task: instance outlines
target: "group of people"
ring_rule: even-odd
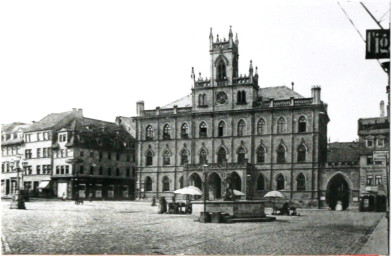
[[[291,207],[290,208],[289,203],[284,203],[284,204],[281,209],[277,209],[277,211],[273,210],[274,215],[285,215],[296,216],[300,216],[300,213],[297,213],[296,208],[297,207]]]
[[[168,203],[165,198],[166,197],[160,197],[159,202],[159,208],[158,212],[159,214],[170,213],[176,214],[181,213],[191,214],[192,212],[192,205],[188,199],[187,198],[186,203],[180,202],[176,202],[175,199],[175,195],[172,199],[172,202]],[[185,208],[183,212],[182,210],[182,206],[183,207]]]

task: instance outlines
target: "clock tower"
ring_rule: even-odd
[[[211,28],[209,37],[210,67],[210,78],[203,78],[200,72],[197,79],[193,68],[191,73],[192,83],[192,98],[194,111],[199,112],[217,111],[235,109],[251,108],[253,101],[256,101],[258,96],[258,73],[253,71],[252,63],[250,63],[249,76],[239,76],[238,66],[239,54],[239,41],[237,35],[234,40],[231,26],[227,38],[221,37],[217,34],[215,40]]]

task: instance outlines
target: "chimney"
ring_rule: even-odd
[[[140,116],[142,116],[144,111],[144,101],[138,101],[136,104],[137,115]]]
[[[77,109],[76,108],[72,108],[72,110],[74,113]]]
[[[384,106],[384,102],[383,99],[380,103],[380,117],[384,117],[385,115]]]
[[[313,86],[311,90],[312,92],[313,104],[321,104],[321,87],[319,86]]]

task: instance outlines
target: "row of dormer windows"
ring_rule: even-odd
[[[246,122],[242,119],[237,122],[237,136],[243,136],[248,135]],[[287,132],[287,127],[285,119],[282,117],[280,117],[277,122],[277,134],[282,134]],[[222,137],[227,135],[226,122],[222,120],[218,123],[217,132],[217,136]],[[206,122],[202,121],[199,125],[199,132],[198,134],[201,139],[207,137],[208,127]],[[266,123],[265,119],[261,118],[257,124],[257,134],[259,135],[266,134]],[[305,117],[301,116],[298,121],[298,132],[307,132],[307,122]],[[162,139],[171,139],[171,127],[169,124],[165,124],[163,127]],[[154,128],[150,125],[147,125],[145,132],[146,136],[146,140],[151,140],[155,138]],[[189,138],[189,127],[187,123],[183,123],[181,126],[181,138]]]

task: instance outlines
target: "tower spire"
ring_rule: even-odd
[[[212,28],[210,28],[210,33],[209,37],[210,43],[210,50],[214,49],[213,48],[213,35]]]
[[[228,42],[229,40],[229,46],[232,47],[233,43],[233,39],[232,26],[230,26],[229,33],[229,37]]]
[[[238,34],[236,32],[235,43],[237,46],[239,42],[238,38]]]

